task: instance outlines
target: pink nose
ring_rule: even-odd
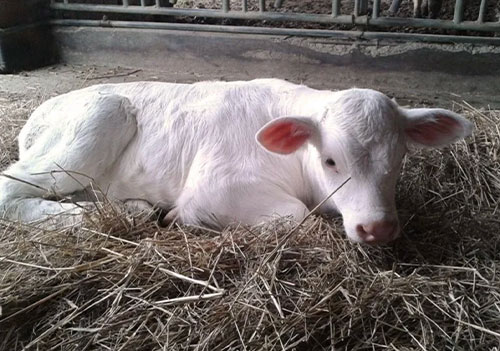
[[[366,224],[360,224],[356,226],[357,233],[363,242],[370,244],[379,244],[386,243],[396,238],[398,234],[399,230],[397,221],[389,221],[385,220],[383,221],[378,221]]]

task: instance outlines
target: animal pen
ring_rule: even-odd
[[[342,89],[354,86],[380,89],[406,106],[448,107],[470,119],[476,127],[472,137],[441,150],[408,152],[396,194],[403,235],[394,244],[374,248],[349,242],[343,232],[341,219],[311,215],[298,225],[283,217],[260,227],[237,226],[218,230],[188,226],[159,227],[156,214],[130,215],[118,204],[103,201],[87,213],[81,227],[45,229],[0,218],[0,350],[395,350],[500,350],[500,128],[500,8],[497,0],[443,1],[438,18],[415,18],[410,2],[353,0],[311,1],[117,0],[0,1],[0,71],[14,74],[0,75],[0,171],[17,159],[16,137],[31,112],[49,97],[96,83],[148,80],[191,82],[202,80],[231,80],[264,77],[285,78],[323,89]],[[53,63],[50,68],[16,72]]]
[[[59,28],[65,26],[111,28],[181,30],[196,32],[214,32],[260,35],[266,34],[271,35],[373,40],[392,39],[396,40],[440,43],[478,43],[498,45],[500,28],[498,0],[424,0],[415,0],[418,5],[418,13],[413,10],[413,16],[422,16],[433,3],[439,6],[431,18],[410,18],[410,1],[392,0],[392,4],[381,0],[370,1],[366,0],[344,1],[340,0],[300,1],[279,1],[182,0],[178,2],[174,0],[84,0],[78,1],[60,0],[35,0],[9,1],[3,2],[0,14],[0,34],[3,48],[0,58],[0,69],[7,71],[58,61],[59,51],[49,28]],[[27,50],[31,52],[28,58],[23,53]]]
[[[197,17],[224,19],[292,22],[300,22],[320,24],[354,25],[377,29],[392,28],[431,28],[457,30],[469,30],[494,33],[500,31],[500,18],[495,17],[496,13],[486,18],[488,0],[482,0],[481,0],[473,19],[464,20],[465,0],[455,0],[452,19],[401,18],[388,15],[389,9],[383,13],[381,4],[383,0],[374,0],[370,12],[368,6],[368,0],[360,0],[348,1],[353,4],[349,10],[341,8],[341,3],[348,3],[344,0],[331,0],[331,6],[326,6],[326,2],[322,0],[323,10],[327,8],[329,13],[302,13],[296,1],[291,9],[285,7],[287,0],[277,0],[271,2],[272,12],[265,0],[252,2],[248,0],[237,1],[223,0],[219,2],[211,1],[206,2],[214,7],[212,9],[198,8],[186,8],[189,2],[182,2],[182,7],[174,8],[177,0],[134,1],[130,0],[114,1],[93,1],[82,1],[52,0],[51,9],[55,10],[84,12],[91,13],[105,13],[139,15],[159,15]],[[246,30],[251,33],[259,33],[259,29],[255,28]],[[313,31],[305,31],[305,35],[319,35]],[[489,0],[494,5],[494,1]],[[293,7],[297,8],[294,12]],[[490,7],[495,10],[494,6]]]

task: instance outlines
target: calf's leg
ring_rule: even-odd
[[[99,187],[99,181],[106,178],[107,173],[126,148],[136,132],[137,126],[134,109],[129,100],[122,96],[94,91],[84,91],[67,94],[64,99],[57,98],[42,105],[43,113],[34,113],[36,120],[28,122],[21,135],[30,135],[29,147],[22,148],[19,160],[3,172],[5,176],[0,176],[0,215],[7,219],[28,222],[45,219],[60,214],[60,222],[72,224],[80,220],[83,211],[81,206],[71,203],[64,203],[52,200],[86,189],[95,181]]]
[[[258,225],[269,221],[276,217],[289,217],[296,222],[300,222],[309,212],[304,203],[295,197],[282,191],[277,187],[263,185],[250,187],[234,185],[221,190],[210,192],[202,191],[207,188],[202,186],[199,190],[183,194],[177,202],[176,206],[166,217],[164,221],[168,222],[174,219],[186,224],[204,224],[214,227],[223,227],[234,224]]]

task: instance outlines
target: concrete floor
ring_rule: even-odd
[[[454,105],[467,103],[477,108],[500,109],[500,90],[494,90],[494,84],[488,84],[496,77],[484,77],[480,82],[476,76],[459,76],[452,74],[429,72],[375,72],[355,70],[344,67],[337,72],[334,77],[328,74],[322,74],[320,68],[317,72],[305,71],[273,73],[269,72],[259,75],[251,65],[243,65],[237,73],[227,73],[217,69],[209,70],[197,70],[192,66],[182,70],[166,70],[136,67],[70,64],[60,64],[27,72],[0,75],[0,94],[5,98],[20,96],[27,99],[45,100],[50,97],[90,85],[107,82],[122,82],[146,80],[190,83],[205,80],[232,80],[251,79],[261,77],[272,77],[285,79],[322,89],[341,89],[353,87],[373,88],[381,91],[396,99],[401,105],[455,108]]]
[[[6,98],[17,95],[42,101],[52,96],[97,83],[151,80],[187,83],[206,80],[245,80],[268,77],[285,79],[320,89],[340,90],[352,87],[369,88],[379,90],[394,98],[402,105],[440,107],[461,109],[457,104],[469,104],[477,108],[500,109],[500,47],[468,44],[439,44],[368,39],[347,40],[340,38],[314,38],[277,35],[253,35],[237,33],[217,33],[146,29],[75,27],[57,27],[52,31],[58,48],[59,61],[67,63],[19,73],[0,75],[0,93]]]

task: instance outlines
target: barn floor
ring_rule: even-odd
[[[385,72],[365,70],[352,70],[347,67],[339,68],[334,77],[318,74],[313,76],[306,74],[302,71],[282,73],[274,76],[268,72],[261,74],[252,66],[241,68],[238,73],[226,74],[217,69],[209,70],[199,70],[193,65],[186,67],[182,70],[156,70],[145,68],[65,64],[61,64],[39,69],[13,74],[0,75],[0,94],[5,98],[11,94],[23,96],[30,99],[37,98],[43,101],[48,98],[72,90],[100,83],[113,83],[146,80],[188,83],[206,80],[246,80],[261,77],[278,77],[320,89],[338,90],[352,87],[369,88],[379,90],[396,99],[400,105],[439,107],[451,108],[455,104],[467,103],[478,108],[500,109],[500,98],[498,94],[498,76],[459,75],[434,72],[409,71],[405,72]]]
[[[474,77],[437,73],[396,73],[356,72],[345,69],[335,80],[320,75],[305,76],[300,71],[285,78],[317,87],[336,89],[354,86],[375,88],[395,97],[401,104],[450,107],[473,121],[476,127],[474,136],[445,149],[413,152],[404,162],[397,200],[403,231],[402,238],[385,247],[368,247],[351,243],[345,238],[340,220],[313,216],[293,231],[285,218],[262,228],[229,228],[220,233],[191,227],[160,228],[153,219],[141,217],[133,218],[107,203],[86,218],[81,228],[45,230],[0,219],[0,350],[218,350],[498,350],[500,337],[500,223],[498,216],[500,193],[500,131],[500,102],[490,86]],[[146,80],[189,82],[210,79],[251,79],[258,73],[243,69],[235,76],[224,76],[217,70],[201,73],[194,67],[168,71],[81,65],[58,65],[15,75],[0,75],[0,171],[17,158],[16,136],[32,110],[49,97],[95,83]],[[445,88],[436,90],[441,81]]]

